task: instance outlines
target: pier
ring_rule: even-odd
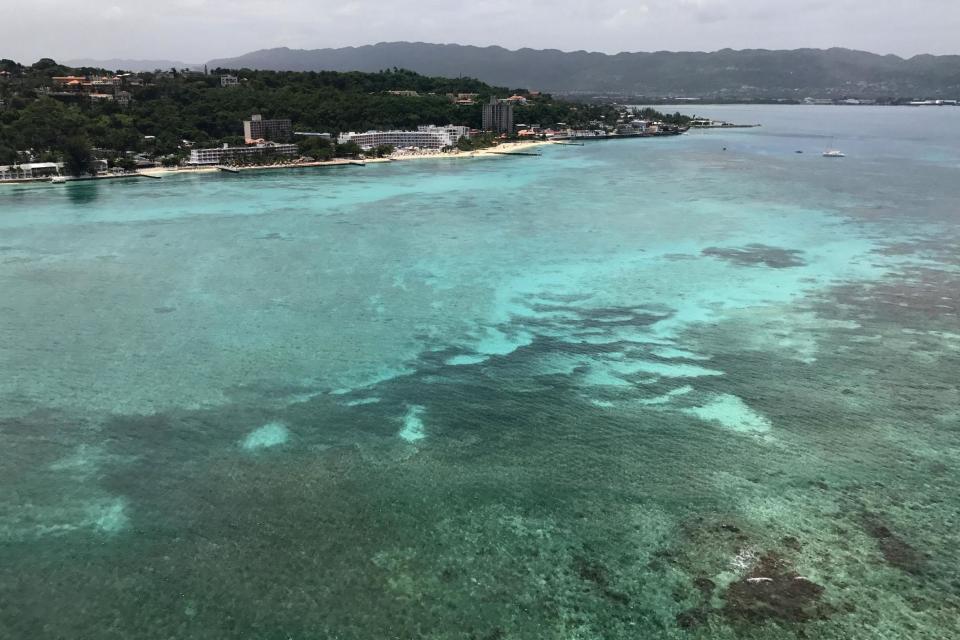
[[[498,155],[523,156],[533,156],[538,157],[542,155],[541,153],[529,152],[518,151],[512,152],[506,152],[490,151],[487,153]]]

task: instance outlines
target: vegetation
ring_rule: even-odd
[[[457,144],[457,148],[462,151],[470,151],[488,147],[493,145],[496,138],[495,134],[489,133],[484,134],[468,138],[461,138]]]
[[[427,124],[460,124],[479,129],[482,118],[482,103],[492,96],[503,97],[515,92],[501,87],[492,87],[474,79],[428,77],[397,68],[376,73],[345,72],[280,72],[243,70],[229,72],[241,78],[238,86],[220,87],[219,75],[228,72],[217,68],[209,75],[176,71],[139,74],[145,85],[127,88],[133,100],[125,107],[114,101],[92,101],[79,95],[46,95],[55,75],[100,75],[104,70],[65,67],[48,58],[28,66],[0,59],[0,97],[6,105],[0,113],[0,163],[18,161],[17,152],[29,151],[33,159],[66,159],[69,141],[87,140],[99,157],[107,157],[115,166],[124,166],[122,159],[136,152],[156,158],[183,158],[190,148],[242,143],[240,122],[256,112],[267,118],[291,118],[295,130],[321,132],[361,131],[380,128],[412,128]],[[528,104],[516,106],[515,121],[552,127],[561,121],[573,126],[589,126],[616,120],[616,107],[581,104],[556,100],[548,95],[530,95]],[[340,145],[317,136],[298,142],[302,154],[319,159],[360,154],[354,145]],[[457,105],[447,95],[472,92],[479,96],[475,104]],[[388,94],[394,90],[415,91],[417,96]]]
[[[331,139],[318,136],[309,136],[299,140],[297,144],[300,155],[305,157],[309,157],[319,161],[328,160],[336,156],[336,145]]]
[[[80,135],[73,135],[66,140],[64,144],[63,157],[65,171],[70,175],[75,176],[80,176],[90,171],[93,159],[89,141],[84,137]]]
[[[384,144],[376,147],[365,152],[366,157],[373,157],[377,158],[382,157],[387,157],[394,153],[395,149],[394,145]]]
[[[679,112],[671,114],[662,113],[650,107],[639,109],[635,107],[632,111],[633,117],[646,120],[658,120],[668,124],[676,125],[680,126],[689,124],[693,117],[684,115]]]

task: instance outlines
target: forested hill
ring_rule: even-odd
[[[257,51],[233,58],[210,61],[210,67],[286,70],[348,70],[371,71],[398,66],[428,75],[476,77],[491,84],[556,92],[578,92],[657,96],[694,96],[720,98],[775,98],[798,99],[809,97],[911,98],[960,97],[960,56],[918,56],[908,59],[845,49],[754,50],[703,52],[601,53],[524,49],[514,51],[495,46],[491,47],[397,42],[336,49],[296,50],[280,48]]]
[[[137,74],[137,84],[126,88],[129,93],[129,105],[113,100],[92,100],[88,94],[67,92],[56,86],[53,77],[71,75],[100,76],[98,69],[70,69],[46,58],[30,66],[0,59],[0,165],[19,161],[27,150],[33,158],[58,157],[67,138],[80,138],[95,148],[117,153],[142,152],[155,156],[186,153],[188,145],[204,147],[222,143],[242,144],[242,121],[257,112],[268,118],[290,118],[295,130],[330,133],[451,124],[481,127],[482,102],[491,96],[508,97],[514,90],[491,86],[474,79],[429,77],[398,69],[376,73],[238,71],[238,85],[222,87],[219,74],[169,72]],[[560,121],[576,126],[616,118],[612,108],[553,100],[552,96],[527,94],[528,103],[515,107],[516,121],[550,126]],[[478,94],[470,104],[456,104],[450,97],[460,93]],[[398,96],[391,91],[416,93]]]

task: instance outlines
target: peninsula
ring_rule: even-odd
[[[628,109],[617,105],[564,100],[536,91],[492,86],[472,78],[429,77],[401,69],[374,72],[287,72],[219,69],[173,69],[148,72],[67,67],[47,58],[29,66],[0,60],[0,181],[30,181],[69,177],[113,177],[156,168],[324,166],[364,159],[400,159],[430,157],[473,157],[492,146],[552,140],[677,134],[686,129],[689,117]]]

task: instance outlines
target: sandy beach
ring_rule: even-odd
[[[439,159],[489,157],[494,157],[510,153],[526,153],[545,145],[553,144],[552,141],[537,140],[537,141],[512,142],[502,143],[496,146],[472,151],[453,151],[447,152],[431,151],[397,152],[389,157],[390,161],[402,160]]]
[[[242,171],[272,169],[281,169],[354,165],[359,163],[384,162],[388,160],[374,159],[365,160],[337,159],[335,160],[262,165],[228,166],[232,170]],[[221,171],[218,166],[210,166],[188,167],[158,167],[141,170],[137,173],[153,176],[160,176],[179,173],[208,173]]]
[[[541,146],[553,144],[552,141],[536,140],[538,141],[510,142],[502,143],[494,147],[470,151],[452,151],[444,152],[428,150],[422,151],[399,151],[386,158],[352,159],[338,159],[327,161],[321,161],[280,164],[239,166],[229,168],[239,171],[317,167],[330,167],[363,164],[383,163],[397,161],[436,159],[457,159],[487,157],[499,157],[505,154],[530,152]],[[204,166],[200,167],[181,167],[169,168],[159,167],[141,170],[137,173],[154,176],[160,176],[179,173],[207,173],[221,171],[215,166]]]
[[[229,166],[231,170],[241,171],[319,167],[331,167],[413,160],[438,159],[456,159],[490,157],[499,157],[513,153],[529,153],[542,146],[552,144],[552,141],[538,141],[510,142],[502,143],[494,147],[470,151],[400,151],[386,158],[352,159],[338,159],[326,161],[301,162],[281,164],[238,166]],[[134,178],[137,174],[152,177],[162,177],[166,175],[201,173],[215,173],[221,170],[216,166],[197,166],[195,167],[157,167],[142,169],[133,174],[98,176],[94,179]],[[5,181],[0,184],[25,184],[21,181]],[[32,183],[47,183],[48,179],[36,179]],[[93,178],[83,178],[88,180]]]

